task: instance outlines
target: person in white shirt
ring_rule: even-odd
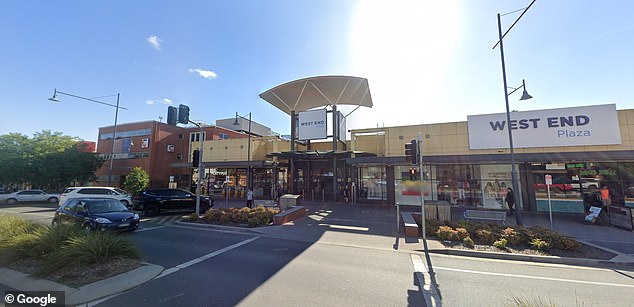
[[[247,192],[246,197],[247,195],[247,206],[248,208],[252,208],[253,200],[253,191],[250,189],[248,189]]]

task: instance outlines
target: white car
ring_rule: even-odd
[[[61,195],[59,203],[60,206],[64,204],[68,199],[83,197],[93,197],[110,198],[118,200],[127,207],[132,204],[132,197],[124,190],[116,188],[110,187],[67,187]]]
[[[8,194],[3,194],[0,198],[7,204],[14,204],[18,202],[42,202],[57,203],[60,198],[60,194],[50,194],[42,190],[23,190]]]

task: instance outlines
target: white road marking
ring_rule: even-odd
[[[152,230],[163,228],[167,227],[165,226],[156,226],[156,227],[140,228],[136,229],[135,232],[140,232]]]
[[[330,228],[347,230],[364,231],[366,232],[369,231],[369,228],[365,227],[361,227],[351,226],[342,225],[324,224],[321,223],[317,225],[320,226],[327,226]]]
[[[431,284],[431,277],[420,255],[411,254],[411,257],[414,268],[414,271],[422,274],[416,274],[417,279],[420,289],[421,287],[424,291],[422,294],[425,300],[427,306],[431,307],[440,306],[440,298],[437,291],[435,286]]]
[[[208,259],[219,255],[236,248],[249,243],[256,240],[261,237],[253,237],[253,238],[245,240],[211,253],[202,256],[191,260],[171,268],[165,270],[160,274],[153,279],[158,279],[193,265]]]
[[[521,278],[541,280],[556,281],[574,283],[595,285],[604,286],[622,287],[629,288],[634,288],[634,284],[629,285],[627,284],[622,284],[608,283],[588,281],[566,279],[535,276],[523,275],[516,274],[498,273],[477,271],[460,269],[441,267],[434,266],[434,270],[441,270],[458,272],[465,273],[479,274],[486,275],[499,276]]]

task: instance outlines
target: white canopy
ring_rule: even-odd
[[[372,102],[367,79],[363,78],[347,76],[318,76],[291,81],[261,93],[259,96],[264,100],[286,113],[290,115],[293,110],[296,113],[319,107],[324,107],[330,105],[354,105],[359,106],[372,107]]]

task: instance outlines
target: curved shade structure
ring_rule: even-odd
[[[354,105],[359,106],[372,107],[372,102],[367,79],[363,78],[348,76],[318,76],[291,81],[273,88],[264,92],[259,95],[262,99],[286,113],[290,115],[293,111],[296,113],[319,107],[342,105]]]

